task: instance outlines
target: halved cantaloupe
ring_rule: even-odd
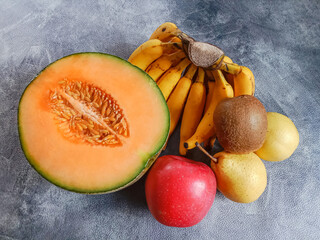
[[[41,175],[54,184],[68,190],[84,193],[105,193],[119,190],[131,184],[140,178],[155,160],[167,140],[170,122],[168,108],[161,92],[154,81],[143,71],[124,60],[111,55],[99,53],[79,53],[62,58],[46,67],[28,86],[22,96],[20,101],[18,117],[20,139],[23,150],[30,163]]]

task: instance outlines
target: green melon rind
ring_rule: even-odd
[[[164,97],[161,91],[154,80],[145,72],[139,68],[133,65],[129,62],[119,57],[109,54],[102,53],[96,52],[82,52],[69,55],[59,59],[51,63],[42,70],[28,85],[25,89],[21,97],[19,102],[18,115],[18,127],[20,143],[22,149],[28,161],[33,168],[44,178],[55,185],[61,188],[71,191],[79,193],[92,194],[98,194],[109,193],[117,191],[127,187],[131,185],[140,179],[147,171],[152,165],[155,161],[161,152],[164,146],[167,141],[169,135],[170,123],[170,115],[169,110]],[[99,189],[82,189],[68,186],[50,176],[46,172],[42,171],[40,166],[36,164],[28,150],[24,141],[22,127],[20,123],[20,108],[21,102],[25,93],[28,88],[38,77],[43,71],[56,62],[62,59],[78,55],[82,55],[84,54],[93,54],[99,56],[110,58],[112,59],[128,65],[143,75],[145,79],[148,79],[149,83],[155,92],[163,103],[164,111],[167,117],[166,122],[164,133],[159,142],[155,147],[152,153],[143,154],[144,158],[141,165],[135,173],[131,176],[121,182],[114,185],[115,186],[103,187]]]

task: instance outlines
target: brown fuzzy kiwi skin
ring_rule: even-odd
[[[224,150],[228,152],[240,154],[249,153],[257,150],[262,147],[266,136],[267,128],[267,113],[263,105],[256,97],[249,95],[244,95],[232,98],[225,99],[218,104],[214,113],[214,119],[213,119],[216,130],[217,137]]]

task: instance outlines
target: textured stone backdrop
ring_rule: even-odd
[[[0,239],[228,239],[320,239],[320,148],[320,117],[320,4],[319,0],[285,1],[200,1],[152,1],[146,0],[132,1],[76,1],[48,0],[14,1],[0,0]],[[300,132],[300,146],[290,159],[279,163],[265,163],[268,174],[268,186],[259,200],[250,204],[240,204],[232,202],[219,193],[210,211],[203,221],[194,227],[183,229],[165,227],[154,220],[147,208],[144,193],[144,178],[129,188],[113,194],[91,196],[78,194],[59,189],[38,175],[28,163],[20,147],[17,128],[17,111],[20,97],[24,89],[37,73],[49,63],[66,55],[83,51],[105,52],[127,58],[134,49],[148,38],[154,29],[166,21],[173,21],[184,31],[199,40],[213,43],[219,46],[236,62],[251,68],[256,78],[256,95],[265,105],[267,110],[283,113],[292,119]],[[164,154],[177,154],[179,132],[175,131]],[[188,156],[193,159],[206,162],[205,156],[195,149]]]

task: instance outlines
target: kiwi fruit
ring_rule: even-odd
[[[226,152],[242,154],[249,153],[258,150],[263,144],[266,136],[267,128],[267,113],[263,105],[256,97],[249,95],[242,95],[237,97],[222,100],[217,106],[215,110],[213,120],[216,130],[216,134],[219,142]]]

